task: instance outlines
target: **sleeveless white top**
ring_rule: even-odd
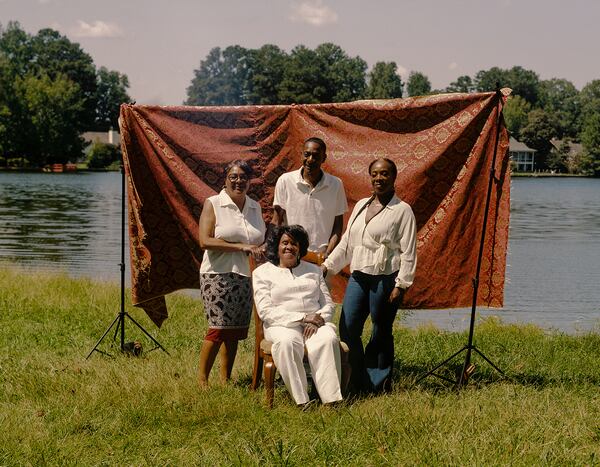
[[[208,198],[213,208],[216,220],[214,237],[233,243],[243,243],[255,245],[259,245],[263,243],[266,227],[262,215],[261,207],[258,203],[247,196],[242,212],[223,189],[219,194]],[[233,272],[245,276],[250,277],[249,259],[247,254],[243,252],[228,252],[213,250],[205,250],[199,272],[213,274]]]

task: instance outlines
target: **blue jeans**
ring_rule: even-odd
[[[397,313],[398,303],[389,304],[388,299],[395,285],[396,272],[389,275],[371,275],[354,270],[349,281],[345,293],[340,321],[340,337],[349,347],[349,359],[352,369],[350,388],[357,392],[368,392],[386,389],[391,381],[394,357],[394,345],[392,329],[394,320]],[[372,326],[372,333],[367,346],[363,349],[361,337],[366,319],[371,316]]]

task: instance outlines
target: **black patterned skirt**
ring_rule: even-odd
[[[252,295],[251,278],[231,272],[214,274],[200,273],[200,290],[209,329],[205,339],[210,341],[221,342],[227,340],[238,340],[247,338],[253,304]]]

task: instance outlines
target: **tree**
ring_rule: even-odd
[[[321,64],[316,52],[302,45],[294,48],[291,52],[285,68],[282,81],[278,87],[278,92],[279,102],[283,104],[297,103],[302,104],[319,103],[326,94],[327,88],[323,75],[323,64]]]
[[[12,142],[9,137],[9,130],[11,123],[11,113],[9,105],[10,99],[9,95],[12,87],[12,83],[8,75],[9,64],[4,54],[0,52],[0,154],[5,154],[10,152]],[[9,160],[6,157],[6,162]]]
[[[118,147],[112,144],[98,142],[94,142],[89,152],[87,160],[89,168],[100,169],[108,167],[121,159],[120,151]]]
[[[199,69],[194,70],[194,77],[191,84],[187,89],[188,98],[185,103],[189,105],[241,105],[247,103],[247,95],[250,91],[248,82],[250,58],[248,50],[240,46],[236,45],[228,47],[222,51],[219,47],[212,48],[206,59],[201,61]]]
[[[29,74],[23,79],[19,78],[15,84],[15,89],[25,106],[30,118],[32,131],[28,135],[29,140],[26,153],[30,158],[30,162],[39,165],[51,163],[64,163],[70,159],[74,160],[82,153],[83,141],[79,134],[79,126],[77,119],[81,112],[84,104],[78,85],[63,75],[59,75],[52,79],[48,75],[36,76]]]
[[[600,113],[600,79],[598,79],[586,84],[582,89],[580,93],[580,102],[582,115],[583,119],[588,118],[591,114]]]
[[[411,71],[407,83],[407,93],[410,97],[426,95],[431,92],[431,84],[427,76],[421,72],[415,71]]]
[[[274,45],[267,44],[256,50],[251,50],[249,56],[249,67],[248,76],[249,82],[246,97],[248,104],[279,104],[278,87],[283,79],[285,69],[288,57],[287,54],[278,47]]]
[[[474,81],[475,88],[479,92],[484,92],[495,91],[497,84],[501,87],[508,87],[508,74],[506,70],[501,69],[498,67],[493,67],[488,70],[481,70],[476,73]]]
[[[336,44],[326,43],[318,46],[314,51],[302,45],[294,48],[289,56],[281,84],[278,88],[279,103],[311,103],[351,101],[363,97],[366,86],[365,80],[366,62],[359,57],[351,58]]]
[[[116,71],[111,71],[104,67],[100,67],[97,72],[97,92],[96,103],[97,101],[95,126],[97,131],[106,131],[110,128],[118,128],[118,121],[121,104],[132,101],[127,92],[129,86],[129,82],[127,76]]]
[[[531,105],[526,100],[519,96],[511,96],[506,103],[503,109],[503,113],[507,128],[514,137],[518,140],[520,140],[522,127],[525,127],[528,121],[528,117],[529,113],[532,109]]]
[[[552,148],[547,158],[547,164],[548,168],[554,171],[559,173],[569,171],[569,160],[571,149],[570,141],[566,139],[559,144],[558,148]]]
[[[475,85],[471,77],[467,75],[463,75],[458,77],[456,81],[452,82],[446,89],[445,92],[449,92],[468,93],[475,91]]]
[[[395,62],[377,62],[369,74],[368,85],[366,93],[366,97],[373,99],[380,99],[401,98],[404,85],[400,77],[397,72],[397,66]]]
[[[320,102],[345,102],[363,98],[366,88],[365,74],[367,69],[367,64],[362,58],[358,57],[351,58],[345,53],[341,47],[331,43],[325,43],[318,46],[315,50],[318,59],[323,67],[322,71],[326,90],[325,95],[320,97]]]
[[[506,70],[495,67],[488,70],[482,70],[477,73],[475,77],[475,85],[477,90],[481,92],[495,91],[497,83],[501,88],[508,87],[512,89],[514,94],[522,97],[531,104],[535,106],[538,102],[539,88],[539,76],[533,71],[524,69],[520,66],[513,66],[510,70]]]
[[[586,157],[584,168],[586,172],[597,176],[600,175],[600,112],[598,113],[591,113],[586,116],[584,120],[581,136],[582,143],[585,149]]]
[[[546,158],[553,147],[550,139],[555,138],[557,133],[557,124],[550,114],[540,109],[535,109],[528,114],[527,125],[521,129],[521,138],[526,145],[538,151],[539,158],[536,158],[536,168],[546,168]]]
[[[540,81],[539,105],[547,112],[553,114],[558,123],[558,138],[562,139],[566,137],[577,139],[581,128],[581,107],[579,99],[579,93],[573,84],[566,79],[553,79]]]
[[[53,80],[60,76],[65,77],[77,85],[79,92],[79,97],[84,101],[77,117],[78,127],[82,132],[93,126],[96,119],[97,80],[95,67],[91,56],[81,49],[79,44],[71,42],[66,36],[62,36],[59,32],[51,29],[42,29],[30,40],[34,58],[29,68],[30,73],[40,75],[44,74]]]

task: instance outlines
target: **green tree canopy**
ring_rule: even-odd
[[[578,135],[581,129],[581,108],[578,90],[575,87],[570,81],[563,79],[552,78],[554,79],[540,81],[539,104],[545,111],[553,114],[558,123],[558,138],[562,139],[566,137],[578,139]]]
[[[78,85],[62,74],[52,78],[47,75],[37,76],[31,74],[17,80],[15,87],[30,116],[32,132],[28,134],[28,149],[27,154],[31,156],[30,161],[41,165],[49,163],[64,163],[70,159],[74,160],[82,153],[83,141],[79,135],[77,118],[83,106]]]
[[[580,93],[580,102],[582,114],[584,119],[588,117],[592,114],[600,113],[600,79],[596,79],[585,85],[582,89]]]
[[[420,72],[416,71],[411,71],[408,78],[407,83],[407,93],[410,97],[426,95],[431,92],[431,85],[430,81],[426,75]]]
[[[467,75],[463,75],[458,77],[456,81],[451,82],[450,85],[446,88],[445,92],[450,92],[469,93],[475,91],[475,85],[471,77]]]
[[[202,60],[187,91],[186,103],[190,105],[223,105],[309,103],[349,101],[364,97],[366,87],[365,76],[367,67],[366,62],[359,57],[349,57],[339,46],[326,42],[313,50],[301,45],[294,48],[289,55],[274,45],[266,45],[258,49],[245,49],[239,46],[231,46],[222,51],[218,47],[211,50],[206,59]]]
[[[262,105],[279,103],[278,92],[278,88],[283,78],[288,57],[286,53],[278,47],[274,45],[267,44],[258,49],[250,51],[249,58],[249,69],[248,78],[249,82],[246,97],[247,103]]]
[[[298,103],[302,104],[319,103],[327,92],[327,88],[323,71],[319,58],[316,52],[304,46],[301,45],[296,47],[292,50],[286,65],[282,81],[278,87],[278,94],[279,102],[283,104]]]
[[[583,123],[583,127],[581,135],[581,140],[586,152],[585,169],[588,173],[598,176],[600,175],[600,112],[598,113],[591,113],[586,116]]]
[[[186,101],[186,105],[239,105],[247,103],[246,95],[250,90],[248,84],[250,57],[249,50],[237,45],[228,47],[222,51],[219,47],[212,48],[206,59],[201,61],[199,69],[194,71],[194,77],[187,91],[188,97]]]
[[[320,97],[320,102],[341,102],[352,101],[363,97],[366,89],[365,75],[367,68],[366,62],[360,57],[350,57],[345,53],[341,47],[331,43],[325,43],[318,46],[315,50],[317,57],[323,68],[322,72],[324,76],[324,83],[326,91],[324,95]]]
[[[521,129],[521,139],[530,147],[537,150],[540,157],[536,161],[537,168],[545,168],[545,159],[553,147],[551,141],[557,134],[557,123],[552,115],[540,109],[534,109],[528,115],[527,124]]]
[[[377,62],[369,74],[368,85],[366,93],[366,97],[373,99],[401,98],[403,94],[403,89],[404,85],[401,78],[398,74],[397,70],[397,66],[395,62]]]
[[[96,70],[92,58],[76,43],[71,42],[66,36],[62,36],[59,32],[51,29],[43,29],[30,39],[34,57],[29,70],[32,74],[39,75],[45,74],[53,80],[60,75],[69,79],[76,84],[79,90],[79,96],[83,101],[78,117],[82,129],[87,129],[93,126],[96,116],[97,83]]]
[[[17,22],[9,22],[6,28],[0,27],[0,132],[2,139],[0,149],[5,156],[26,157],[33,165],[78,158],[81,152],[82,141],[79,135],[85,131],[96,128],[106,129],[110,125],[117,126],[118,105],[129,98],[126,92],[129,83],[125,75],[101,67],[97,72],[91,57],[76,43],[52,29],[42,29],[35,36],[25,32]]]
[[[529,113],[532,109],[531,105],[526,100],[519,96],[511,96],[506,103],[504,107],[503,112],[507,128],[516,139],[520,141],[522,128],[526,126],[528,122],[528,117]]]
[[[533,105],[537,104],[539,97],[539,76],[533,71],[527,70],[520,66],[515,66],[508,70],[494,67],[488,70],[482,70],[477,73],[475,77],[475,86],[478,92],[487,92],[495,90],[498,83],[501,88],[508,87],[512,89],[514,95],[520,96]]]
[[[118,128],[118,121],[121,104],[132,101],[127,92],[129,85],[129,81],[127,76],[116,71],[111,71],[104,67],[100,67],[97,72],[97,78],[96,117],[95,126],[96,130],[105,131],[112,127],[114,129]]]
[[[88,167],[95,169],[107,168],[121,159],[120,151],[118,147],[112,144],[98,142],[94,142],[91,147],[88,156]]]

